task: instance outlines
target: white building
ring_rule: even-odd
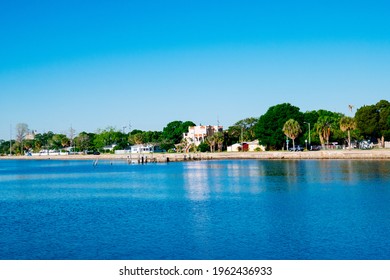
[[[26,140],[34,140],[35,138],[35,134],[36,136],[37,132],[36,130],[32,130],[28,131],[28,132],[24,138]]]
[[[215,126],[207,125],[209,126],[204,126],[200,125],[202,126],[192,126],[188,127],[188,131],[187,133],[183,133],[183,138],[187,140],[188,143],[194,143],[197,147],[200,143],[204,142],[207,137],[212,135],[217,132],[223,132],[223,126]]]
[[[230,146],[227,147],[227,152],[237,152],[242,150],[242,145],[239,143],[235,143],[237,144],[234,144]]]
[[[135,145],[131,146],[131,153],[150,153],[154,151],[154,146],[149,144],[142,144],[138,145]]]
[[[139,154],[146,153],[152,153],[165,152],[165,150],[161,149],[160,146],[151,144],[141,144],[137,145],[134,145],[129,148],[131,149],[121,150],[117,150],[116,149],[115,154],[120,154],[141,153]]]
[[[113,145],[108,145],[103,147],[103,150],[107,151],[111,151],[110,152],[114,150],[114,148],[118,145],[114,144],[111,144]]]
[[[249,151],[251,152],[259,150],[261,151],[265,151],[265,147],[263,145],[259,145],[259,141],[257,140],[250,142],[237,143],[227,147],[227,151],[230,152],[245,151]]]

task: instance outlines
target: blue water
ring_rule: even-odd
[[[95,168],[91,161],[36,161],[0,160],[0,259],[228,259],[390,259],[390,161],[358,161],[338,160],[275,161],[239,160],[186,162],[174,162],[167,164],[129,165],[124,162],[100,162]]]

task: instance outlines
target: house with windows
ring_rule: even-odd
[[[207,137],[212,135],[217,132],[223,132],[223,126],[199,125],[201,126],[192,126],[188,127],[188,131],[187,133],[183,133],[183,139],[187,141],[187,143],[193,143],[197,146],[203,142],[204,142]]]
[[[131,146],[131,153],[146,153],[161,152],[165,152],[165,150],[163,150],[159,147],[161,146],[150,144],[138,144],[140,145],[135,145]]]
[[[129,148],[131,149],[121,150],[117,150],[116,149],[115,154],[121,154],[140,153],[138,154],[147,153],[152,153],[165,152],[165,150],[161,149],[160,146],[152,144],[137,144],[139,145],[134,145]]]

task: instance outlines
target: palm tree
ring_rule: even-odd
[[[352,148],[351,147],[351,140],[350,131],[355,129],[356,127],[356,123],[354,119],[355,118],[349,117],[342,117],[340,121],[340,129],[343,131],[347,131],[348,133],[348,149]]]
[[[139,145],[144,143],[144,135],[142,133],[139,133],[135,134],[133,139],[136,144]]]
[[[332,121],[331,117],[326,116],[324,117],[320,117],[315,125],[318,135],[319,133],[320,142],[324,149],[325,147],[325,139],[328,146],[329,144],[329,140],[331,132],[332,125]]]
[[[185,138],[183,138],[181,142],[179,144],[175,144],[175,145],[179,152],[183,152],[188,153],[191,149],[194,145],[195,146],[191,139]]]
[[[289,119],[284,125],[282,130],[286,136],[292,139],[293,143],[293,150],[295,150],[295,138],[301,133],[301,129],[299,123],[296,121],[292,119]]]
[[[218,145],[218,151],[221,152],[223,146],[224,140],[224,136],[222,132],[217,132],[213,134],[213,136],[217,145]]]
[[[205,141],[210,147],[210,151],[213,152],[214,152],[214,150],[216,142],[215,134],[213,135],[211,135],[207,137]]]

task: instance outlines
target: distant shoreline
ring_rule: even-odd
[[[0,160],[83,160],[121,160],[137,162],[142,160],[142,155],[145,161],[162,162],[169,162],[193,160],[211,160],[234,159],[251,159],[288,160],[311,159],[357,159],[361,160],[365,159],[370,160],[377,160],[381,159],[390,160],[390,149],[374,149],[372,150],[328,150],[318,151],[296,152],[278,151],[256,152],[232,152],[210,153],[160,153],[148,154],[146,153],[141,155],[137,154],[126,154],[118,155],[112,154],[90,155],[52,155],[30,156],[1,156]]]

